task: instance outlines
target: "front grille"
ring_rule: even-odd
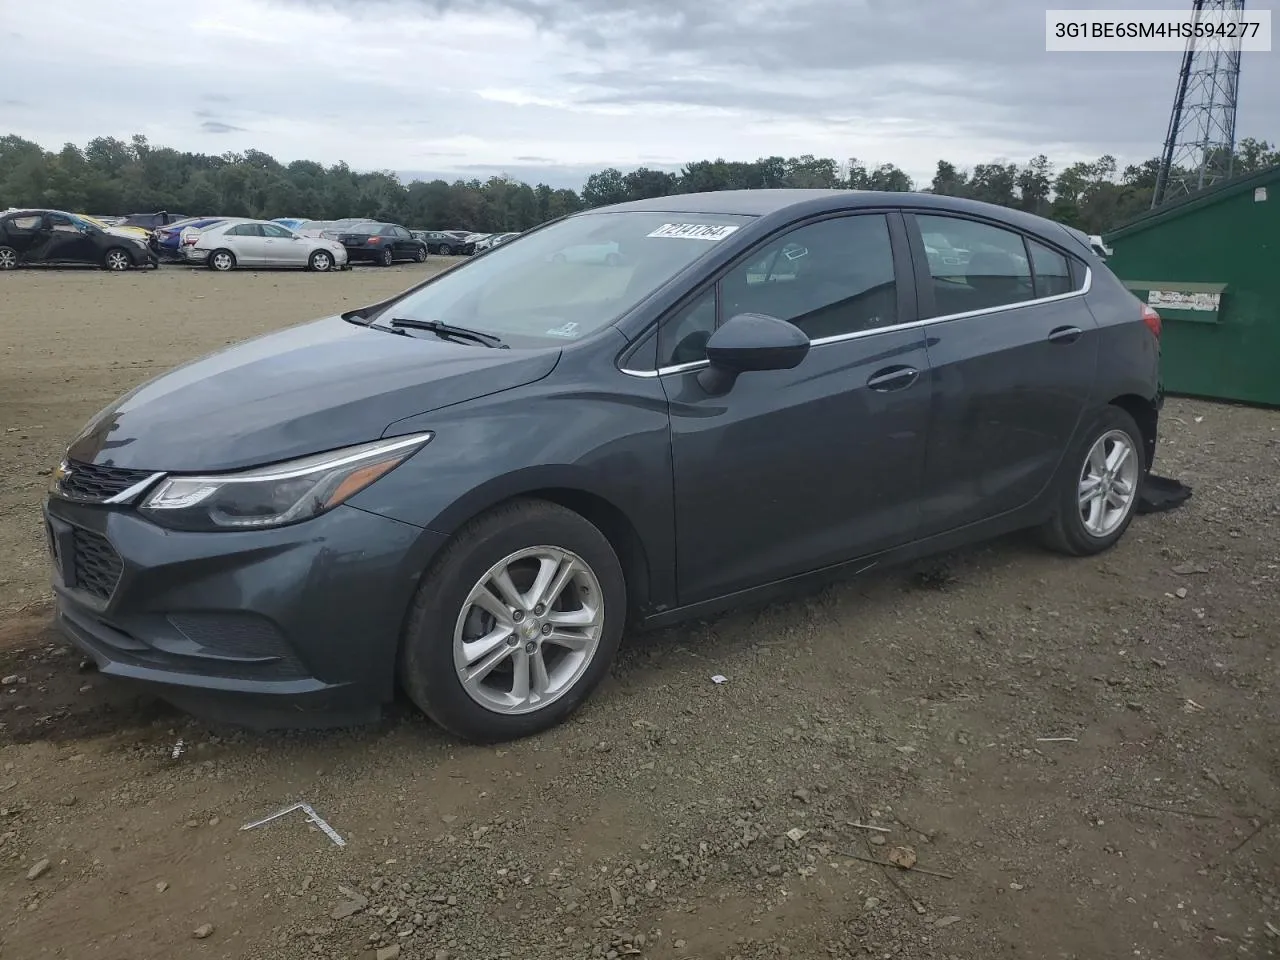
[[[126,490],[151,475],[150,471],[127,469],[118,467],[72,461],[68,461],[67,472],[58,485],[58,493],[69,499],[100,503]]]
[[[188,638],[208,651],[233,660],[241,661],[240,665],[261,675],[283,679],[307,676],[307,672],[275,625],[270,621],[255,614],[227,612],[187,612],[169,614],[167,618],[170,624]]]
[[[75,588],[103,601],[110,598],[121,576],[123,565],[119,555],[105,538],[95,533],[76,527],[73,534],[73,555],[72,560],[74,568],[72,582]]]

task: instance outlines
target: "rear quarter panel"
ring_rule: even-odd
[[[1133,395],[1155,403],[1160,391],[1160,359],[1159,342],[1141,320],[1141,301],[1133,294],[1098,260],[1091,264],[1093,271],[1093,286],[1085,299],[1097,322],[1101,339],[1097,373],[1092,396],[1092,406],[1102,406],[1121,396]]]

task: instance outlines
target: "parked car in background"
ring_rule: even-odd
[[[130,227],[120,226],[118,222],[124,218],[114,218],[104,219],[83,214],[72,214],[75,216],[86,221],[110,234],[134,238],[147,242],[151,240],[151,232],[141,227]]]
[[[35,209],[10,211],[0,217],[0,270],[11,270],[23,265],[95,265],[114,272],[124,271],[135,267],[159,265],[156,255],[141,239],[111,233],[77,215],[61,211]]]
[[[287,218],[274,218],[270,221],[278,224],[296,232],[302,224],[312,222],[305,218]]]
[[[205,217],[203,218],[191,218],[158,228],[152,234],[157,252],[163,260],[184,259],[180,247],[182,237],[187,229],[198,231],[227,219],[222,217]]]
[[[398,261],[411,260],[424,263],[428,255],[428,243],[413,236],[409,230],[400,225],[374,222],[364,222],[330,231],[328,235],[336,237],[346,250],[348,259],[351,263],[362,262],[375,263],[382,266],[389,266]]]
[[[477,242],[475,246],[476,253],[499,245],[510,240],[519,235],[519,232],[506,232],[504,233],[492,234]]]
[[[55,623],[108,675],[148,681],[169,700],[233,717],[248,704],[288,726],[327,712],[337,723],[369,718],[400,690],[447,731],[481,742],[524,737],[564,720],[606,675],[627,626],[666,626],[1029,527],[1067,556],[1101,555],[1125,536],[1156,448],[1161,395],[1158,315],[1117,279],[1077,231],[1021,211],[934,194],[758,189],[661,197],[572,214],[388,299],[305,324],[239,344],[146,383],[100,413],[71,444],[45,507],[54,562]],[[959,273],[922,256],[925,231],[975,254]],[[579,246],[620,250],[626,270],[547,261]]]
[[[244,219],[224,220],[201,230],[189,230],[183,239],[181,248],[184,259],[194,263],[205,263],[212,270],[229,271],[241,267],[299,268],[322,272],[345,267],[349,261],[342,244],[324,238],[303,236],[271,221]]]
[[[446,256],[465,255],[469,256],[475,252],[475,244],[467,242],[466,235],[447,231],[414,231],[415,236],[423,241],[426,245],[429,253]]]
[[[123,227],[133,227],[140,228],[149,232],[161,227],[191,218],[185,214],[173,214],[163,211],[154,213],[141,213],[131,214],[123,218],[116,226]]]

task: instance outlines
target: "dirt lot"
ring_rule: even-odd
[[[1018,536],[921,569],[884,574],[781,605],[631,641],[610,681],[575,720],[546,736],[492,750],[460,746],[402,708],[373,729],[322,734],[260,735],[207,726],[93,676],[48,631],[37,504],[62,446],[96,410],[139,380],[222,344],[393,292],[422,274],[418,266],[332,275],[21,273],[0,278],[4,344],[0,382],[1,455],[9,482],[0,498],[0,958],[272,958],[693,958],[1212,958],[1280,956],[1280,663],[1280,414],[1179,400],[1167,405],[1159,468],[1196,488],[1183,510],[1138,519],[1122,546],[1103,558],[1073,562],[1045,554]],[[245,833],[241,824],[305,799],[347,840],[340,849],[297,814]],[[917,858],[911,872],[870,864],[903,846]]]

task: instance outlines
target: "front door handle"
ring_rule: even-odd
[[[885,392],[902,389],[910,386],[919,378],[919,371],[912,367],[903,365],[899,365],[880,369],[867,380],[867,385],[870,389],[880,392]]]
[[[1053,343],[1071,343],[1078,339],[1083,333],[1082,328],[1068,326],[1057,328],[1050,332],[1047,339]]]

